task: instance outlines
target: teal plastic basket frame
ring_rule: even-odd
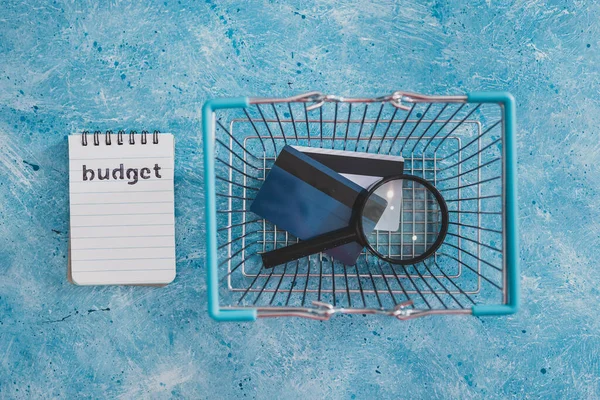
[[[375,98],[349,98],[313,92],[287,98],[225,98],[206,101],[202,110],[205,190],[206,267],[209,315],[217,321],[252,321],[259,317],[294,316],[325,320],[337,313],[384,314],[403,320],[433,314],[509,315],[519,309],[519,270],[516,133],[515,100],[508,92],[484,92],[453,96],[430,96],[398,91],[391,95]],[[405,172],[425,177],[441,191],[450,208],[451,228],[444,243],[431,259],[408,267],[382,263],[365,252],[355,266],[346,267],[321,254],[269,270],[262,268],[259,253],[288,244],[297,239],[249,212],[250,203],[284,144],[292,144],[404,156]]]

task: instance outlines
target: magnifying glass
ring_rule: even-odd
[[[354,204],[349,225],[341,229],[335,230],[289,246],[263,253],[262,260],[265,268],[270,268],[352,242],[357,242],[365,247],[374,255],[393,264],[408,265],[417,263],[433,255],[443,242],[447,232],[449,220],[446,202],[438,190],[427,180],[413,175],[404,174],[385,178],[360,194]]]

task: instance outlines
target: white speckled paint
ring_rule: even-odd
[[[384,0],[364,3],[324,0],[317,2],[193,2],[168,0],[157,2],[3,2],[0,6],[0,398],[82,397],[170,398],[600,398],[599,275],[595,264],[600,246],[600,143],[597,136],[600,76],[599,5],[585,2],[513,1],[508,3],[411,1],[396,5]],[[444,95],[489,90],[509,90],[517,100],[523,308],[518,314],[505,318],[432,317],[405,322],[380,317],[339,316],[326,323],[302,320],[262,320],[252,324],[218,324],[207,316],[204,274],[203,196],[199,109],[206,98],[233,95],[290,95],[314,89],[335,94],[378,95],[399,89]],[[66,281],[68,226],[67,133],[83,129],[145,128],[173,132],[177,137],[176,160],[177,280],[165,288],[127,287],[75,287]]]

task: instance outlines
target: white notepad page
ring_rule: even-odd
[[[158,143],[153,143],[153,135],[148,133],[146,143],[142,144],[140,134],[134,135],[135,143],[130,145],[129,134],[124,134],[121,146],[117,142],[117,135],[112,133],[111,144],[106,144],[105,134],[101,134],[95,145],[92,134],[87,134],[87,145],[83,146],[81,134],[69,136],[70,215],[70,277],[73,282],[81,285],[137,284],[156,285],[167,284],[175,278],[176,270],[174,224],[174,135],[160,133],[158,137]]]

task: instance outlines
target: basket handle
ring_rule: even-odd
[[[209,316],[218,321],[254,321],[257,317],[257,309],[224,310],[219,307],[218,287],[217,240],[215,177],[215,109],[247,108],[250,104],[247,97],[224,99],[214,99],[206,101],[202,110],[202,115],[204,162],[205,200],[206,226],[206,260],[207,276],[208,308]]]
[[[517,159],[515,138],[516,134],[516,122],[515,99],[509,92],[476,92],[468,94],[468,101],[475,103],[486,103],[499,104],[502,109],[503,117],[505,161],[504,172],[504,202],[505,212],[504,221],[506,253],[504,263],[504,272],[503,281],[505,289],[504,304],[492,305],[477,305],[472,307],[473,315],[479,316],[515,314],[520,306],[520,277],[518,231],[517,175]]]

